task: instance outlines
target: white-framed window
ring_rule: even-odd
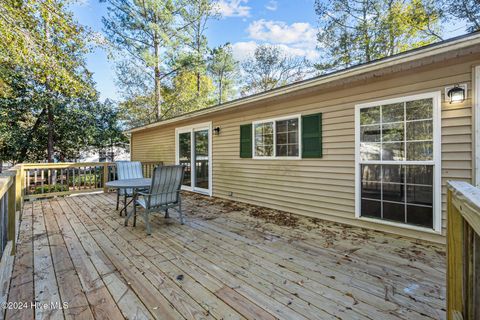
[[[301,155],[301,141],[300,137],[301,127],[301,117],[299,115],[285,117],[252,122],[252,128],[253,158],[258,159],[275,159],[277,158],[300,159]]]
[[[355,110],[356,182],[356,217],[397,225],[441,231],[441,154],[440,91],[357,105]]]

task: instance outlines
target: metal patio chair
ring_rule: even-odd
[[[172,166],[161,166],[155,168],[152,177],[152,183],[148,192],[138,192],[137,195],[142,197],[134,199],[134,209],[126,216],[125,225],[127,225],[129,220],[132,215],[134,216],[134,227],[136,223],[136,205],[139,205],[145,209],[143,215],[148,235],[151,235],[151,229],[149,221],[149,216],[152,212],[165,210],[165,218],[169,218],[168,209],[177,207],[181,224],[184,224],[184,220],[181,205],[181,197],[180,193],[184,175],[184,170],[185,166],[181,165],[176,165]]]
[[[120,180],[142,178],[144,178],[143,173],[142,166],[141,162],[135,161],[115,161],[117,173],[117,179]],[[124,197],[124,203],[126,207],[127,202],[127,198],[133,197],[134,189],[118,189],[117,195],[116,210],[118,210],[119,206],[120,196],[123,195]],[[120,214],[121,216],[121,211]]]

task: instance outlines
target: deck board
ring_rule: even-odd
[[[249,215],[249,207],[186,193],[184,204],[187,220],[185,226],[179,224],[174,211],[170,220],[156,214],[152,219],[153,236],[146,235],[142,218],[137,220],[137,227],[125,227],[115,208],[115,197],[111,194],[95,194],[36,201],[25,205],[20,228],[19,240],[8,301],[20,301],[67,302],[70,308],[62,310],[7,310],[6,319],[297,319],[445,319],[445,250],[443,246],[381,233],[315,221],[316,228],[307,222],[291,227],[277,225]]]

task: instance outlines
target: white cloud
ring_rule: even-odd
[[[316,49],[300,48],[294,47],[283,44],[279,44],[264,42],[261,44],[273,45],[277,46],[285,52],[288,56],[299,57],[303,58],[304,57],[310,60],[315,60],[319,58],[319,53]],[[260,43],[253,41],[249,41],[245,42],[237,42],[232,45],[232,50],[234,58],[239,61],[244,61],[250,57],[252,57],[256,48]]]
[[[234,58],[239,61],[243,61],[252,56],[258,44],[254,41],[250,41],[246,42],[239,42],[232,44],[232,53]]]
[[[217,10],[219,14],[223,17],[249,17],[250,13],[251,7],[244,5],[248,3],[248,0],[220,0],[217,4]]]
[[[316,44],[316,31],[309,23],[303,22],[299,22],[289,25],[281,21],[274,21],[261,19],[253,22],[248,26],[247,31],[249,33],[249,37],[256,40],[269,41],[274,43],[293,44],[301,44],[304,46],[314,47]]]
[[[268,10],[272,11],[276,11],[278,8],[278,2],[274,0],[270,0],[268,4],[264,7]]]
[[[320,54],[316,48],[317,44],[316,37],[316,30],[308,23],[301,22],[290,24],[280,21],[270,21],[261,19],[253,22],[248,26],[247,30],[250,41],[240,42],[234,43],[232,47],[235,58],[242,61],[253,54],[257,45],[262,44],[276,45],[289,55],[299,57],[304,57],[310,60],[317,60]]]

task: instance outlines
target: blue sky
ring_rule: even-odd
[[[229,42],[233,45],[234,54],[237,59],[241,60],[252,53],[257,43],[267,43],[279,45],[291,55],[304,56],[314,60],[319,54],[315,49],[316,19],[314,9],[314,0],[218,0],[221,18],[210,22],[207,32],[210,47],[217,46]],[[113,62],[108,59],[107,54],[103,49],[95,49],[87,58],[88,69],[93,72],[93,76],[102,99],[109,98],[116,100],[120,99],[115,86],[115,75]],[[97,0],[81,0],[72,6],[72,10],[78,22],[89,27],[96,32],[102,32],[102,17],[106,12],[107,3],[101,3]],[[464,28],[446,26],[447,38],[463,33]]]

